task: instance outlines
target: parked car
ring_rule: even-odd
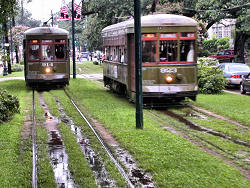
[[[225,49],[227,50],[223,50],[219,51],[216,55],[209,56],[210,58],[214,58],[218,60],[220,61],[218,62],[235,62],[234,57],[235,53],[234,55],[234,49]],[[247,59],[247,53],[244,53],[244,58]]]
[[[223,63],[219,65],[219,68],[222,70],[227,82],[228,86],[233,86],[231,85],[239,86],[242,80],[242,76],[247,75],[249,74],[250,70],[249,66],[245,64],[241,63]]]
[[[242,80],[240,84],[240,88],[241,94],[245,94],[246,92],[250,92],[250,72],[249,74],[242,77]]]
[[[89,59],[89,53],[87,52],[81,52],[81,58],[84,60],[88,61]]]

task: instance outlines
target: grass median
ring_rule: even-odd
[[[121,146],[125,147],[136,159],[140,167],[152,173],[153,179],[159,187],[248,187],[249,181],[236,169],[230,166],[213,156],[207,154],[191,143],[180,136],[174,134],[164,130],[153,120],[144,116],[144,130],[139,130],[135,128],[135,110],[134,105],[129,103],[126,99],[121,98],[100,88],[93,82],[80,79],[73,79],[68,88],[82,105],[84,105],[90,114],[105,126],[119,142]]]
[[[250,127],[250,120],[249,116],[250,106],[250,97],[241,95],[226,93],[225,91],[223,94],[213,95],[211,95],[199,94],[196,102],[192,103],[196,105],[204,108],[213,112],[229,118],[245,125],[249,127]]]

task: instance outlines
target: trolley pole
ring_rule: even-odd
[[[143,129],[143,107],[142,88],[142,67],[141,63],[142,61],[141,42],[141,15],[140,0],[134,0],[134,23],[135,43],[135,58],[136,76],[135,74],[136,80],[136,128],[141,129]]]
[[[74,40],[75,42],[75,35],[74,37],[75,33],[75,25],[74,18],[75,14],[74,7],[74,0],[72,0],[72,46],[73,54],[72,58],[73,62],[73,77],[75,80],[76,76],[76,66],[75,62],[76,64],[75,59],[75,45]]]

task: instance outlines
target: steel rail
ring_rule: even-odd
[[[69,99],[81,116],[83,118],[90,128],[95,135],[102,146],[113,162],[119,171],[131,188],[134,188],[134,185],[133,185],[125,171],[119,163],[114,157],[107,147],[105,146],[104,142],[101,138],[97,133],[91,124],[81,111],[66,91],[67,90],[64,90]]]
[[[33,161],[32,180],[32,188],[37,188],[37,167],[36,163],[37,161],[36,158],[37,160],[36,141],[36,127],[35,110],[35,99],[34,94],[35,96],[34,90],[33,88],[32,97],[32,151]]]

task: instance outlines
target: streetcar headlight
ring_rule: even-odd
[[[174,76],[172,75],[166,75],[165,77],[165,81],[168,83],[172,83],[174,80]]]
[[[46,73],[51,73],[52,72],[52,68],[50,67],[46,67],[45,70]]]

